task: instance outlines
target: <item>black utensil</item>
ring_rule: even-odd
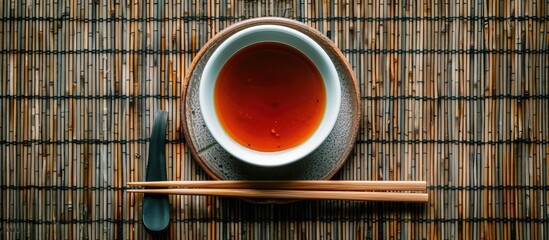
[[[146,171],[146,181],[167,181],[166,170],[165,151],[167,111],[160,111],[155,114],[154,121],[151,133],[151,138],[149,146],[149,152],[148,163]],[[143,213],[142,217],[145,228],[152,234],[157,234],[163,232],[168,228],[170,220],[170,212],[168,195],[163,195],[145,194],[143,200]]]

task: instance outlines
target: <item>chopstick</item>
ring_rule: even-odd
[[[128,182],[128,186],[154,187],[156,188],[161,187],[165,189],[131,189],[127,192],[134,193],[169,194],[188,195],[207,195],[227,197],[256,198],[287,199],[310,199],[353,200],[385,201],[406,202],[428,202],[428,196],[425,181],[348,181],[326,180],[308,180],[274,181],[229,180],[227,181],[168,181],[146,182]],[[380,191],[392,191],[390,192],[378,192]]]
[[[326,190],[349,191],[426,191],[426,181],[362,181],[316,180],[273,181],[253,181],[225,180],[223,181],[172,181],[128,182],[127,184],[131,186],[156,187],[199,188],[232,189],[275,189],[298,190]]]
[[[227,197],[252,198],[288,199],[308,199],[331,200],[355,200],[405,202],[428,202],[428,193],[390,192],[364,192],[342,191],[337,191],[283,190],[257,189],[190,189],[141,189],[127,190],[128,192],[135,193],[166,194],[191,195],[207,195]]]

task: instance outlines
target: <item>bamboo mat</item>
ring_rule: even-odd
[[[180,113],[182,83],[188,67],[199,49],[215,34],[233,23],[253,17],[280,16],[302,21],[328,36],[347,57],[359,80],[363,113],[360,131],[354,151],[336,178],[355,180],[427,180],[430,199],[428,204],[406,204],[342,201],[305,201],[284,205],[254,205],[237,199],[195,196],[171,196],[172,223],[169,235],[177,239],[373,239],[402,238],[540,239],[549,237],[548,209],[549,107],[548,57],[549,7],[548,1],[371,1],[335,0],[316,2],[303,1],[229,0],[191,2],[182,0],[132,1],[127,0],[33,1],[12,0],[0,2],[0,239],[32,238],[91,239],[143,239],[147,237],[141,222],[141,196],[124,193],[125,182],[143,180],[152,120],[155,112],[161,109],[169,111],[167,155],[168,178],[174,180],[200,180],[209,178],[191,157],[182,136]]]

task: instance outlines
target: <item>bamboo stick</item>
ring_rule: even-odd
[[[265,189],[297,189],[320,190],[347,190],[396,191],[426,191],[426,181],[322,181],[324,180],[316,181],[312,180],[308,181],[228,181],[224,181],[172,181],[150,182],[128,182],[127,185],[132,186],[157,187],[176,187],[199,188],[217,188],[226,189],[242,188]]]
[[[304,199],[312,199],[331,200],[335,199],[342,200],[358,200],[381,201],[408,202],[428,202],[428,195],[424,193],[403,193],[381,192],[359,192],[337,191],[310,191],[288,190],[244,189],[138,189],[134,190],[127,190],[127,192],[132,193],[170,194],[193,195],[207,195],[229,197],[252,198]]]

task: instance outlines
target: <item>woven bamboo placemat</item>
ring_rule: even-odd
[[[143,180],[152,118],[158,109],[169,110],[167,157],[168,178],[174,180],[200,180],[209,178],[191,157],[183,139],[179,112],[182,83],[188,67],[197,52],[216,33],[234,23],[254,17],[275,16],[295,19],[317,29],[331,39],[347,57],[359,81],[363,111],[360,131],[353,153],[336,178],[355,180],[427,180],[430,199],[428,204],[405,204],[341,201],[305,201],[284,205],[254,205],[238,199],[190,196],[171,196],[172,222],[169,235],[174,238],[188,239],[209,238],[253,239],[305,238],[309,239],[392,238],[509,238],[530,239],[545,238],[549,233],[549,208],[547,168],[549,155],[548,132],[549,107],[548,60],[549,4],[545,1],[448,1],[443,3],[428,1],[224,1],[131,1],[127,0],[33,1],[14,0],[0,2],[0,238],[142,239],[147,237],[141,222],[141,196],[124,193],[125,182]]]

